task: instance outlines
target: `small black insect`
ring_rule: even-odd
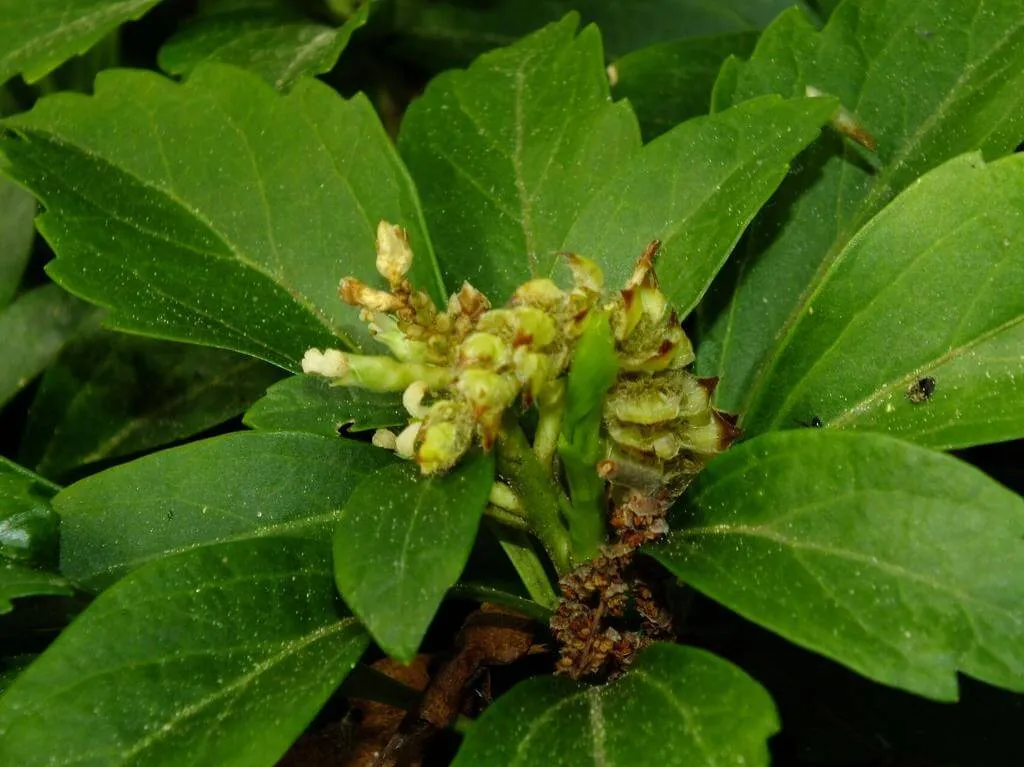
[[[812,416],[809,420],[805,421],[800,420],[796,422],[805,427],[812,428],[822,428],[824,424],[821,418],[817,416]]]
[[[919,379],[912,384],[907,390],[906,395],[909,401],[913,404],[920,404],[929,400],[936,389],[936,380],[932,377],[928,376]]]

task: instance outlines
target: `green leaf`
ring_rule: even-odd
[[[673,514],[671,538],[649,551],[680,579],[735,611],[798,644],[829,657],[874,680],[939,700],[957,699],[957,671],[998,686],[1024,693],[1024,578],[1024,501],[971,466],[944,455],[878,434],[848,434],[806,429],[766,434],[724,453],[701,473]]]
[[[203,548],[148,565],[100,596],[14,683],[0,701],[0,762],[24,767],[79,764],[97,767],[116,764],[271,767],[301,733],[362,654],[368,639],[352,617],[340,611],[331,580],[327,545],[287,538],[229,543]]]
[[[34,0],[30,3],[13,0],[0,0],[0,16],[3,20],[0,30],[0,85],[19,72],[29,84],[39,80],[67,59],[85,52],[108,33],[123,23],[139,18],[160,0]]]
[[[119,334],[101,332],[73,340],[44,375],[29,414],[19,458],[47,476],[60,477],[72,469],[95,462],[133,454],[195,435],[238,415],[281,375],[280,371],[257,360],[221,350],[165,342]]]
[[[37,656],[32,654],[21,654],[17,655],[9,656],[0,659],[0,696],[2,696],[18,676]]]
[[[394,459],[390,453],[366,444],[297,433],[242,433],[205,440],[165,451],[104,471],[71,485],[54,498],[53,504],[61,519],[61,573],[95,591],[148,560],[221,541],[277,536],[328,539],[342,506],[365,475]]]
[[[824,32],[818,33],[795,12],[784,14],[763,34],[749,63],[727,63],[714,95],[719,107],[767,93],[802,95],[808,85],[838,97],[877,140],[877,155],[834,135],[807,152],[797,162],[798,171],[781,188],[774,203],[756,221],[736,264],[716,285],[714,303],[708,305],[698,351],[698,372],[723,376],[716,393],[718,406],[743,413],[762,394],[766,366],[775,358],[775,347],[808,309],[817,286],[855,233],[918,176],[965,152],[980,149],[988,161],[1011,152],[1024,134],[1024,5],[1016,0],[919,0],[877,0],[873,2],[846,2],[836,10]]]
[[[23,293],[16,300],[0,311],[0,338],[2,342],[0,361],[0,405],[8,401],[45,369],[58,355],[65,344],[85,327],[92,327],[97,315],[96,310],[55,285],[46,285]]]
[[[446,476],[423,478],[414,462],[402,462],[382,469],[367,477],[348,499],[334,533],[334,568],[336,583],[343,598],[384,651],[401,662],[410,662],[446,592],[457,580],[469,556],[494,478],[493,454],[477,454],[465,459]]]
[[[332,386],[329,380],[322,377],[298,375],[287,378],[271,386],[264,397],[256,402],[245,414],[244,421],[250,428],[273,431],[299,431],[335,437],[343,426],[355,432],[406,424],[409,419],[399,397],[392,393],[378,393],[356,388]]]
[[[579,561],[589,560],[597,554],[597,549],[605,540],[605,480],[598,475],[596,465],[602,454],[601,431],[603,423],[603,407],[605,396],[618,375],[618,359],[615,348],[615,341],[607,312],[592,312],[588,317],[575,347],[566,381],[564,415],[558,450],[572,498],[571,510],[566,511],[573,541],[574,554]]]
[[[575,35],[577,17],[571,15],[512,46],[480,57],[468,71],[451,71],[432,80],[423,97],[412,104],[404,120],[398,145],[418,184],[447,285],[468,280],[498,305],[531,276],[550,273],[567,232],[585,203],[640,146],[639,131],[627,104],[611,104],[599,33],[592,26]]]
[[[658,643],[644,649],[626,675],[604,686],[582,686],[563,678],[546,676],[523,681],[489,707],[468,733],[452,766],[501,765],[512,767],[550,763],[554,754],[563,767],[591,766],[624,767],[640,764],[686,767],[693,765],[769,765],[766,740],[780,728],[771,698],[756,682],[725,660],[698,648]]]
[[[987,165],[976,152],[951,161],[921,178],[868,223],[833,262],[808,301],[808,311],[795,320],[779,347],[743,423],[747,434],[795,426],[799,420],[817,416],[829,427],[886,431],[927,446],[946,449],[1024,437],[1024,389],[1017,380],[1024,362],[1024,276],[1019,256],[1024,247],[1024,155],[1015,155]],[[906,393],[922,377],[932,377],[936,390],[927,402],[913,402]]]
[[[745,56],[752,51],[758,36],[756,32],[740,32],[709,37],[690,37],[646,47],[627,54],[612,64],[613,94],[616,98],[627,98],[637,113],[644,138],[647,142],[685,120],[709,113],[712,88],[724,60],[730,55]]]
[[[364,25],[369,18],[370,4],[366,3],[345,24],[337,28],[318,23],[287,9],[241,10],[231,13],[220,13],[200,18],[173,36],[159,51],[158,61],[161,68],[172,75],[188,75],[201,63],[214,61],[241,67],[256,73],[278,89],[287,90],[302,77],[325,73],[332,69],[355,31]]]
[[[0,309],[7,305],[16,292],[31,253],[34,230],[35,201],[31,196],[7,180],[0,177]]]
[[[12,599],[30,596],[71,596],[73,590],[65,579],[58,575],[0,559],[0,614],[10,612],[14,607]],[[2,754],[2,746],[0,746],[0,754]]]
[[[49,502],[60,488],[28,470],[0,456],[0,557],[24,564],[55,567],[58,557],[58,547],[59,521]]]
[[[437,298],[444,297],[413,185],[368,101],[360,95],[347,102],[319,81],[303,80],[287,95],[280,95],[256,76],[223,65],[205,65],[182,86],[149,72],[117,70],[100,73],[94,97],[60,94],[41,100],[32,111],[4,122],[17,133],[0,144],[9,166],[6,171],[37,194],[47,209],[37,225],[58,256],[47,271],[70,291],[113,309],[107,323],[115,329],[237,350],[296,371],[304,351],[312,346],[351,345],[368,337],[356,311],[340,302],[336,290],[341,276],[352,275],[380,284],[374,268],[375,230],[381,218],[406,227],[418,256],[410,277]]]
[[[831,99],[783,99],[771,96],[744,103],[724,112],[687,121],[645,146],[640,156],[598,193],[578,216],[562,248],[586,255],[600,262],[609,285],[623,284],[650,240],[661,239],[662,247],[657,266],[661,287],[683,317],[696,305],[747,225],[787,175],[791,159],[816,138],[836,106]]]
[[[433,0],[398,4],[395,23],[401,38],[400,51],[431,67],[461,65],[496,46],[510,44],[546,23],[557,21],[571,11],[579,11],[585,23],[594,23],[603,31],[609,56],[617,57],[648,45],[690,37],[702,37],[762,29],[778,14],[792,5],[798,5],[814,19],[819,15],[808,8],[818,3],[797,3],[787,0],[634,0],[624,3],[605,0],[533,0],[527,4],[519,0],[500,0],[484,3]]]

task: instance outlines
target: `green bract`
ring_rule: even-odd
[[[1018,0],[815,0],[785,11],[782,0],[506,1],[0,0],[0,722],[0,765],[265,765],[350,763],[512,765],[1016,764],[1024,672],[1024,515],[1017,444],[1024,432],[1024,108],[1024,8]]]

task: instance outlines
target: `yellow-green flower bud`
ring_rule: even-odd
[[[471,444],[473,431],[471,416],[466,407],[449,400],[436,402],[429,410],[419,433],[419,446],[415,456],[423,474],[429,475],[449,470],[465,453]]]
[[[515,291],[512,301],[513,305],[533,306],[547,312],[553,313],[559,310],[566,298],[566,293],[551,280],[546,278],[536,278],[523,284]]]
[[[494,370],[499,370],[506,367],[511,363],[512,351],[508,343],[492,333],[478,332],[468,336],[461,346],[459,352],[460,364],[464,367],[479,367]]]
[[[619,380],[608,393],[605,403],[605,413],[623,422],[646,425],[693,416],[708,411],[710,396],[709,386],[696,376],[681,370],[671,370],[660,376],[643,376]]]

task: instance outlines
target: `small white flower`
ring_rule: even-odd
[[[328,349],[322,352],[318,349],[312,348],[305,353],[301,363],[303,373],[319,375],[330,378],[341,378],[347,374],[349,367],[345,354],[335,349]]]

